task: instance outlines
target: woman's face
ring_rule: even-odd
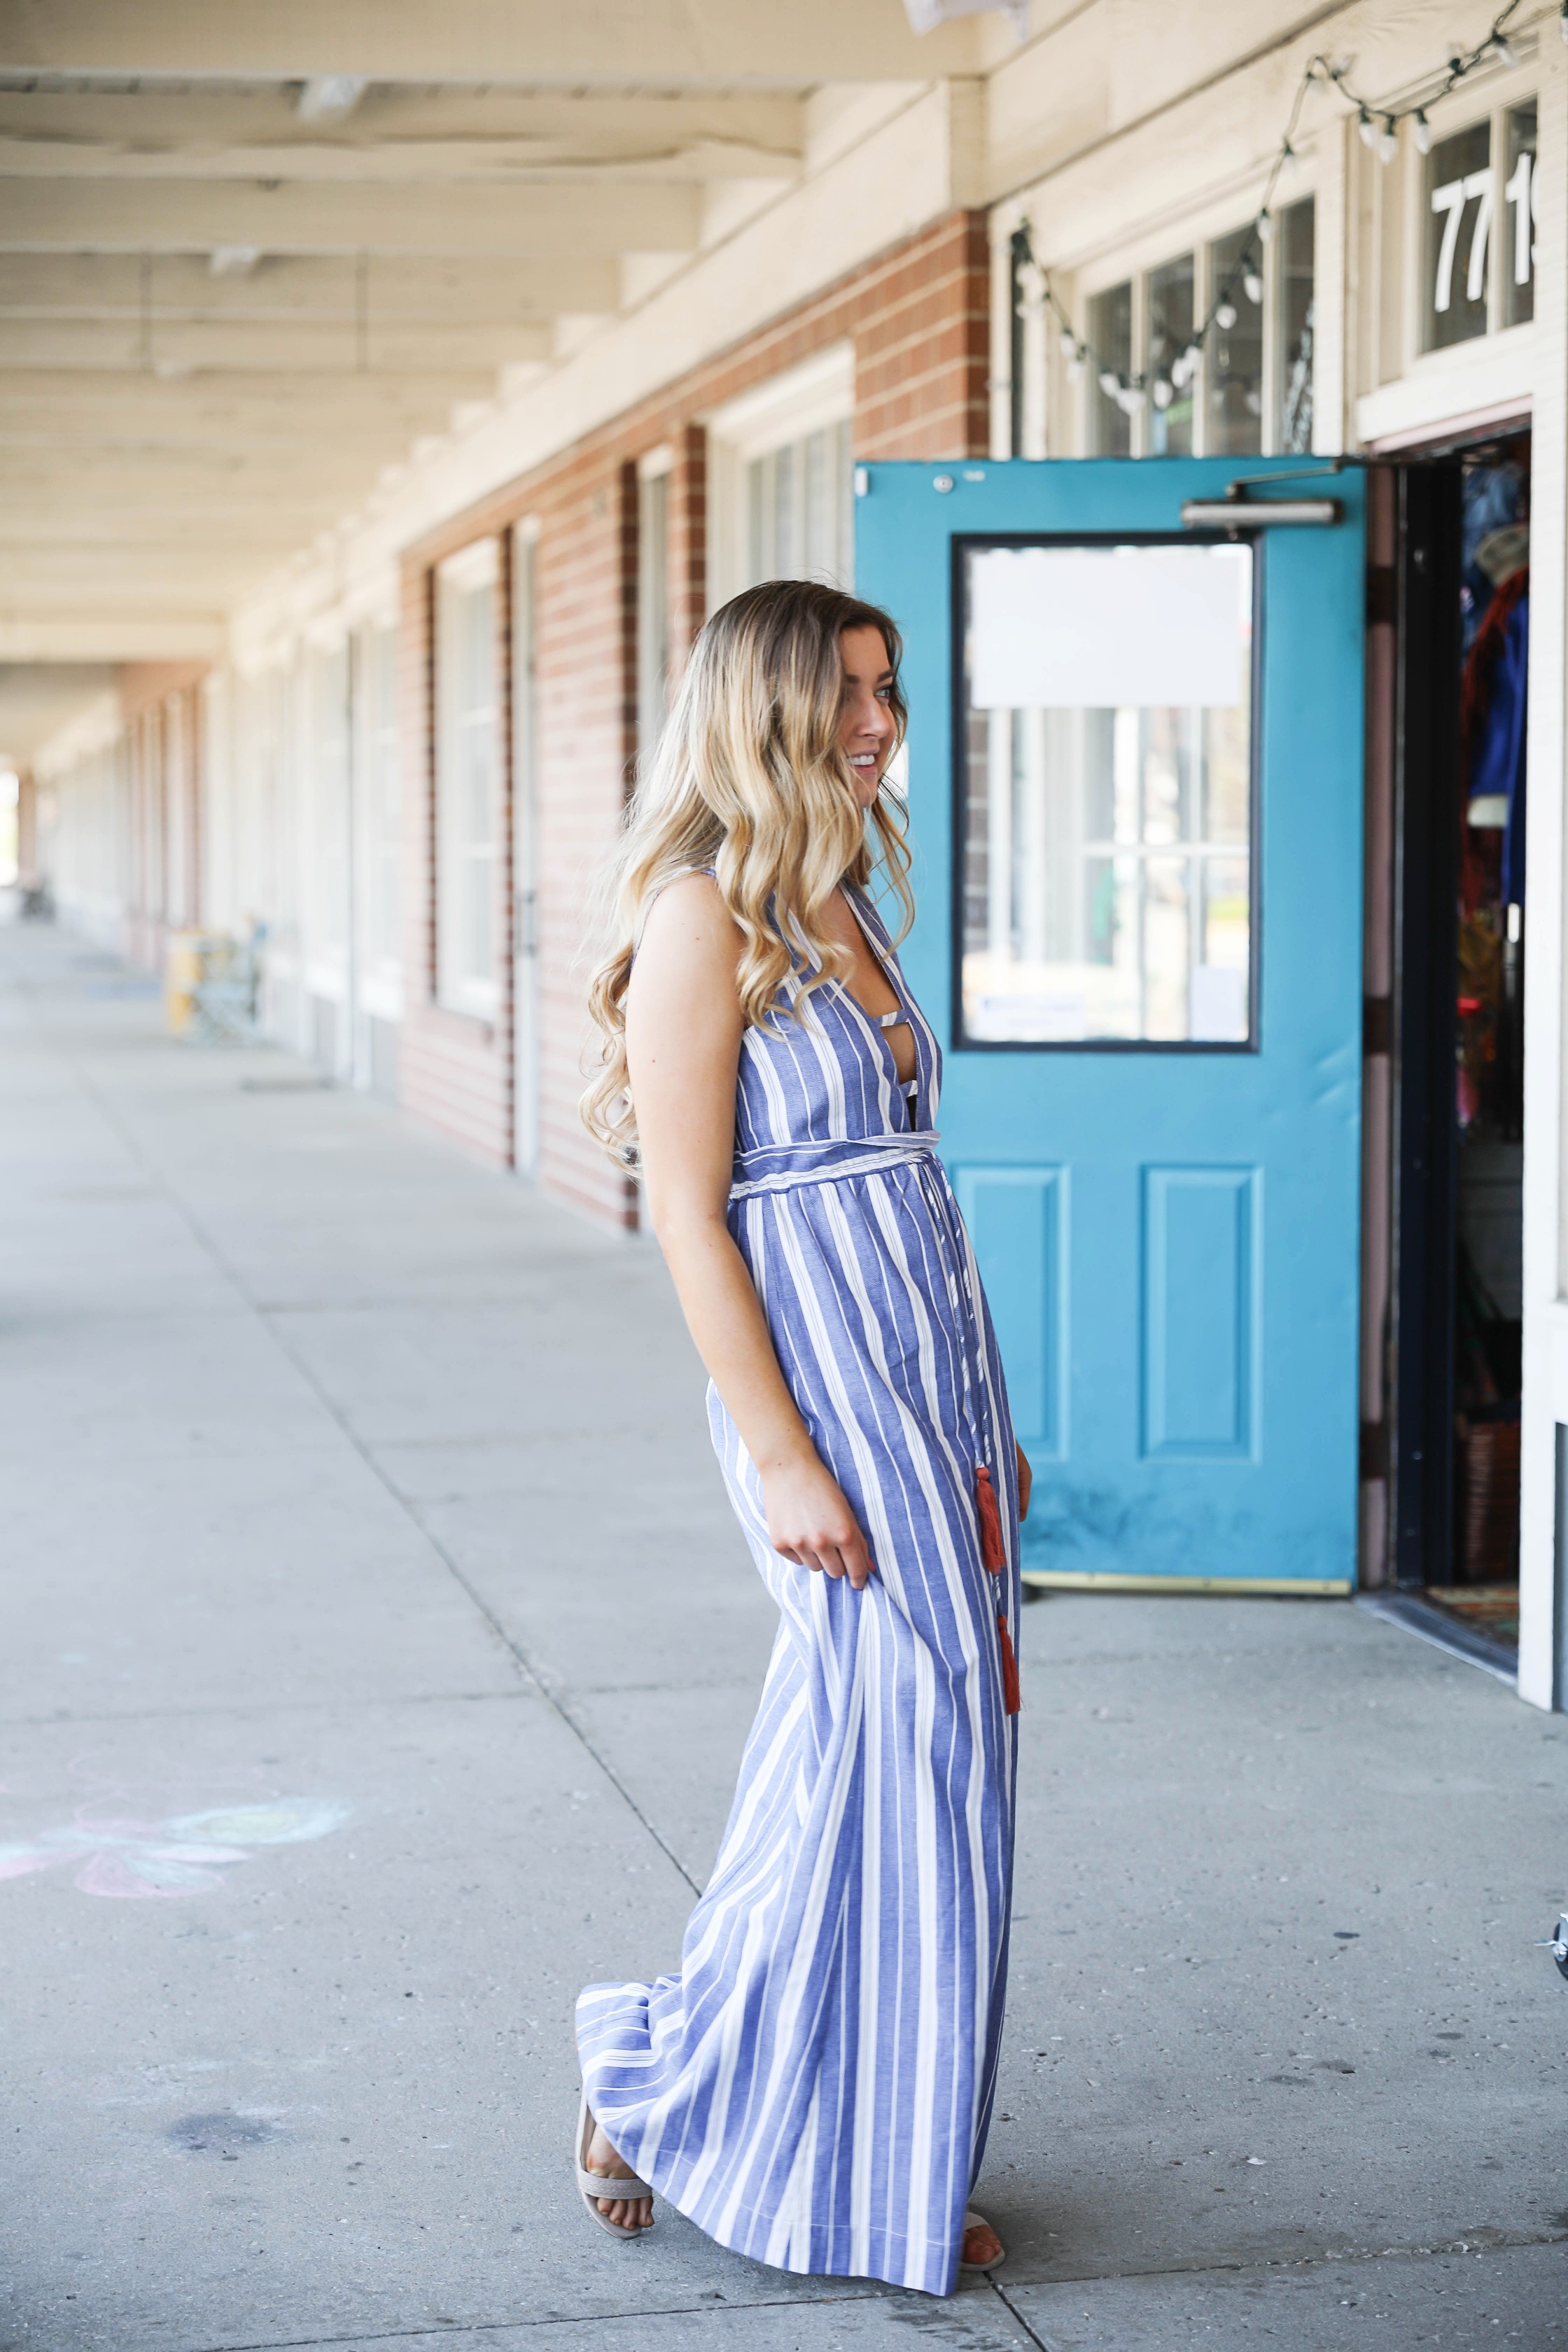
[[[896,738],[896,725],[888,702],[894,680],[882,632],[871,625],[846,630],[839,639],[843,667],[843,698],[837,741],[848,759],[855,780],[856,796],[863,809],[870,807]]]

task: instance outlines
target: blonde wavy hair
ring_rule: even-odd
[[[580,1109],[588,1129],[623,1169],[637,1165],[637,1135],[626,1052],[626,997],[641,923],[658,888],[686,870],[710,868],[743,941],[736,976],[744,1023],[760,1025],[775,1009],[782,983],[796,974],[802,997],[831,977],[848,978],[848,958],[824,929],[826,908],[843,881],[864,887],[880,871],[901,906],[900,939],[914,917],[902,810],[883,782],[868,813],[857,802],[852,768],[837,741],[843,710],[842,635],[874,627],[886,645],[898,745],[907,733],[907,709],[899,681],[901,636],[887,613],[826,584],[777,580],[746,590],[710,616],[695,642],[649,771],[632,798],[620,840],[599,886],[599,933],[609,944],[594,971],[588,998],[600,1056]]]

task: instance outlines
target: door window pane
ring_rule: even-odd
[[[1131,373],[1132,287],[1128,280],[1092,298],[1089,306],[1089,337],[1095,370],[1125,378]],[[1092,455],[1125,456],[1131,452],[1131,424],[1130,412],[1097,381],[1090,386],[1089,445]]]
[[[1487,278],[1494,226],[1489,122],[1483,121],[1436,144],[1426,160],[1424,181],[1426,197],[1423,344],[1426,349],[1443,349],[1487,331]]]
[[[1194,323],[1194,264],[1189,254],[1152,271],[1147,280],[1146,371],[1152,388],[1149,447],[1151,455],[1191,455],[1193,448],[1194,385],[1190,380],[1180,389],[1172,382],[1172,366],[1191,342]]]
[[[1258,454],[1262,447],[1263,385],[1263,326],[1261,258],[1255,229],[1249,225],[1213,242],[1208,251],[1215,318],[1205,360],[1207,409],[1206,448],[1212,454]]]
[[[1535,159],[1537,134],[1537,103],[1532,100],[1510,110],[1506,119],[1507,173],[1498,262],[1503,273],[1503,324],[1523,323],[1534,318],[1534,254]]]
[[[1313,198],[1308,197],[1282,210],[1275,248],[1278,254],[1277,328],[1279,335],[1277,450],[1289,455],[1310,452],[1312,439],[1313,390],[1315,216]]]
[[[1073,546],[1052,542],[1024,548],[971,548],[966,554],[964,855],[963,864],[963,1027],[974,1042],[1248,1045],[1251,1041],[1252,551],[1248,545],[1175,543]]]

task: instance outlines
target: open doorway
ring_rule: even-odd
[[[1397,488],[1398,676],[1394,715],[1392,1276],[1389,1298],[1390,1580],[1404,1601],[1482,1661],[1507,1669],[1517,1656],[1518,1615],[1522,1211],[1526,766],[1531,436],[1518,428],[1459,442],[1399,471]]]
[[[1461,452],[1461,572],[1460,805],[1456,991],[1454,1364],[1455,1496],[1449,1581],[1428,1591],[1433,1602],[1517,1653],[1518,1622],[1523,1125],[1523,940],[1526,893],[1526,692],[1529,617],[1530,436],[1522,433]]]

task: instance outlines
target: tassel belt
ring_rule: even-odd
[[[737,1153],[730,1202],[842,1180],[901,1166],[935,1165],[936,1130],[923,1130],[918,1133],[837,1139],[820,1144],[789,1144]]]

